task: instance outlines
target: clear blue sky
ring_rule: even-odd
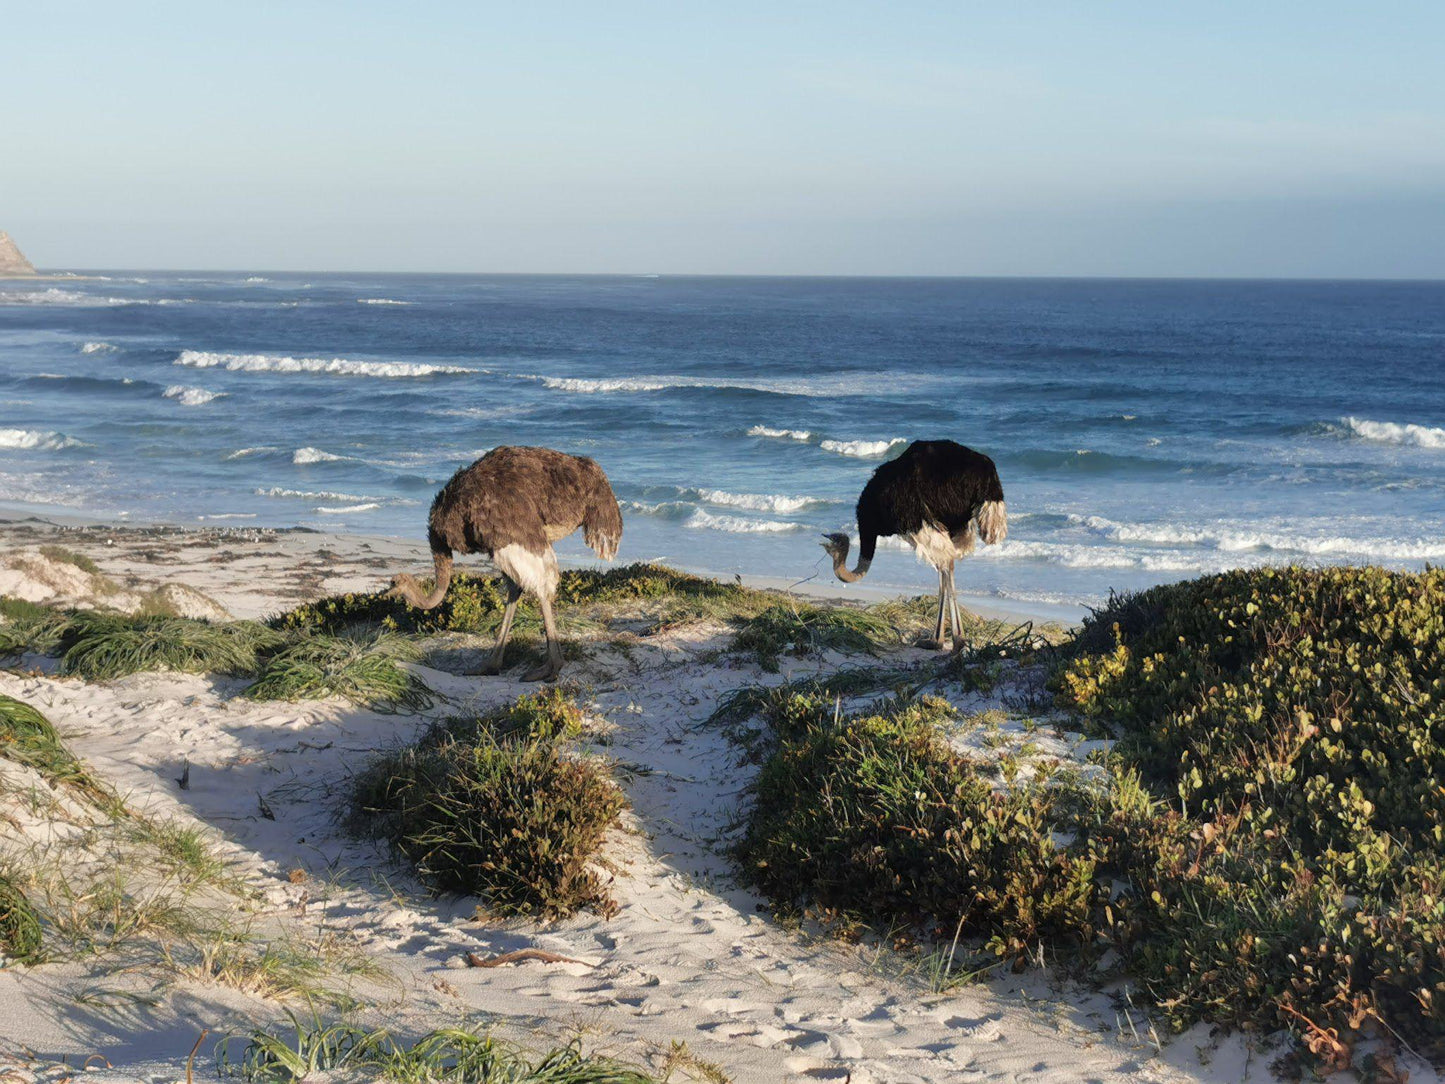
[[[0,1],[0,222],[39,265],[93,267],[877,274],[1053,274],[1445,277],[1445,3],[1093,2],[659,3],[45,3]]]

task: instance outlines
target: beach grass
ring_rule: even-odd
[[[382,631],[373,633],[355,632],[301,634],[262,661],[256,680],[242,692],[250,699],[295,701],[340,696],[360,704],[396,711],[419,711],[431,704],[432,694],[424,683],[399,663],[418,659],[421,651],[412,640],[395,633]]]
[[[513,705],[479,716],[435,723],[414,744],[379,758],[358,777],[352,799],[352,824],[387,841],[416,868],[422,880],[435,889],[479,894],[494,913],[564,916],[584,908],[606,915],[616,906],[593,864],[603,839],[624,806],[623,794],[597,762],[570,749],[566,735],[573,732],[577,709],[555,690],[519,698]]]
[[[98,611],[77,611],[70,615],[61,637],[63,673],[93,681],[114,679],[135,673],[161,670],[188,673],[250,674],[257,669],[259,655],[282,644],[281,635],[259,623],[246,621],[216,624],[184,618],[160,616],[128,616]]]
[[[216,1046],[216,1060],[220,1074],[238,1076],[250,1084],[287,1084],[320,1077],[388,1081],[409,1084],[658,1084],[652,1076],[609,1059],[588,1056],[575,1044],[535,1056],[473,1027],[455,1026],[436,1030],[408,1042],[383,1029],[370,1029],[344,1022],[326,1022],[314,1014],[307,1020],[289,1011],[290,1035],[259,1027],[242,1036],[229,1036]]]
[[[24,962],[40,959],[43,937],[40,917],[14,878],[5,872],[0,871],[0,950],[5,956]]]

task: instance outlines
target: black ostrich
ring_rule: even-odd
[[[846,567],[850,543],[847,533],[825,535],[824,549],[831,555],[836,576],[845,583],[863,579],[872,563],[878,536],[902,536],[920,557],[940,572],[939,607],[934,640],[926,646],[942,647],[946,612],[956,647],[962,638],[962,621],[955,595],[954,562],[972,552],[977,538],[990,545],[1004,541],[1008,529],[1003,489],[992,459],[950,440],[914,441],[898,458],[880,465],[863,489],[856,510],[860,539],[859,561],[853,570]]]

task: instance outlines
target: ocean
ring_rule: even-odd
[[[620,560],[656,559],[715,574],[827,580],[819,533],[852,527],[852,503],[874,467],[915,438],[955,438],[996,460],[1010,508],[1010,538],[960,564],[959,592],[1006,608],[1064,616],[1121,591],[1237,566],[1270,563],[1378,563],[1405,569],[1445,560],[1445,283],[1128,280],[855,279],[96,272],[69,281],[0,280],[0,503],[11,509],[214,526],[292,526],[424,538],[429,499],[451,473],[500,443],[544,445],[597,458],[614,483],[626,520]],[[937,577],[902,546],[884,542],[866,585],[892,591],[932,591]],[[558,546],[564,557],[590,557],[577,538]]]

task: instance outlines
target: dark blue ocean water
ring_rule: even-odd
[[[850,525],[852,501],[875,465],[915,437],[952,437],[994,457],[1004,481],[1013,529],[1004,546],[981,550],[959,571],[960,590],[1016,603],[1081,604],[1127,588],[1249,562],[1372,562],[1410,568],[1445,559],[1445,283],[816,279],[110,273],[61,283],[0,283],[0,503],[139,520],[316,527],[422,537],[429,498],[452,471],[499,443],[541,444],[598,458],[625,504],[624,559],[660,558],[697,569],[803,578],[821,570],[817,533]],[[902,550],[883,550],[869,581],[881,587],[928,588],[933,574]]]

